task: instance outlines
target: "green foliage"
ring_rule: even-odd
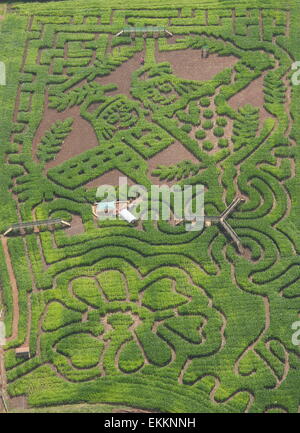
[[[220,138],[218,142],[219,147],[222,148],[227,147],[228,145],[228,139],[224,138]]]
[[[235,149],[239,149],[242,146],[246,145],[252,140],[253,140],[256,135],[258,128],[258,113],[259,109],[254,107],[248,104],[243,107],[239,109],[239,114],[233,125],[233,133],[232,140],[235,146]]]
[[[210,120],[205,120],[204,122],[203,120],[202,127],[207,130],[208,130],[212,128],[213,126],[213,122]]]
[[[212,118],[214,113],[213,112],[213,111],[209,109],[205,109],[203,112],[203,116],[208,119],[211,119]]]
[[[200,103],[202,107],[208,107],[210,104],[210,99],[207,97],[203,97],[200,99]]]
[[[126,289],[122,277],[121,273],[117,271],[112,270],[110,271],[106,271],[99,274],[97,278],[104,293],[107,298],[112,301],[115,300],[124,300],[126,297]]]
[[[87,278],[78,278],[74,280],[72,286],[74,294],[81,300],[85,302],[89,305],[95,307],[101,307],[103,303],[100,293],[99,288],[95,280]]]
[[[154,310],[160,310],[167,309],[171,307],[175,307],[185,302],[185,299],[180,295],[173,291],[172,290],[172,281],[168,279],[163,279],[149,286],[145,292],[143,298],[142,304]]]
[[[54,302],[49,305],[48,310],[43,322],[43,329],[46,331],[51,331],[56,330],[63,326],[67,325],[71,323],[76,322],[81,320],[81,314],[77,312],[68,309],[59,302]]]
[[[182,122],[188,123],[195,126],[199,124],[199,118],[200,110],[196,102],[197,101],[191,101],[189,105],[188,106],[188,110],[186,111],[182,110],[178,110],[176,114],[179,120]],[[167,87],[168,91],[172,90],[172,87]],[[164,92],[164,89],[161,85],[160,90]]]
[[[201,130],[197,130],[195,134],[196,138],[199,139],[204,139],[206,136],[206,132],[204,130],[200,129]]]
[[[102,351],[104,346],[103,342],[99,341],[87,334],[78,334],[69,336],[60,340],[56,347],[57,351],[62,354],[69,358],[74,366],[78,368],[88,368],[93,367],[97,365],[100,359],[100,355]]]
[[[56,153],[60,151],[61,146],[64,142],[65,138],[68,136],[71,131],[73,122],[73,118],[69,118],[64,121],[58,121],[54,123],[49,131],[47,131],[41,140],[41,142],[38,146],[37,156],[41,162],[47,162],[55,158]]]
[[[200,344],[201,340],[199,329],[201,324],[203,324],[203,319],[200,317],[178,316],[180,317],[173,317],[169,319],[165,322],[167,327],[168,327],[173,331],[179,334],[185,338],[195,344]]]
[[[181,129],[185,132],[189,133],[190,131],[191,133],[192,127],[192,126],[188,124],[184,124],[186,125],[183,125]]]
[[[160,181],[165,179],[170,181],[175,179],[180,180],[183,178],[187,177],[192,174],[193,175],[197,174],[200,168],[199,164],[194,164],[190,161],[186,160],[172,166],[162,166],[164,165],[159,166],[154,170],[152,171],[152,175],[159,176]]]
[[[213,132],[216,137],[222,137],[224,134],[224,129],[221,127],[218,127],[214,128]]]
[[[119,361],[119,365],[121,370],[127,373],[131,373],[140,369],[144,363],[144,358],[142,354],[140,349],[135,341],[129,341],[131,342],[127,343],[123,349],[120,354]]]
[[[204,141],[202,145],[204,147],[202,148],[208,151],[212,150],[214,146],[213,147],[213,142],[212,144],[209,140],[205,140],[207,141]]]
[[[225,127],[227,124],[228,123],[225,117],[218,117],[216,121],[217,125],[223,127]]]
[[[155,334],[151,332],[152,331],[148,328],[144,326],[137,329],[137,336],[142,345],[145,352],[146,356],[150,362],[154,364],[154,365],[163,366],[169,363],[171,359],[171,352],[167,344]]]

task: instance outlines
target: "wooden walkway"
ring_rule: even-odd
[[[239,250],[240,254],[244,254],[244,249],[240,240],[237,234],[227,222],[226,219],[234,210],[240,203],[241,202],[245,201],[245,198],[239,195],[233,201],[225,210],[220,216],[219,222],[227,233],[230,236],[237,246],[238,250]]]
[[[219,223],[223,227],[226,232],[232,239],[237,246],[238,250],[242,255],[244,253],[244,249],[238,236],[236,233],[228,223],[226,220],[228,217],[235,209],[240,203],[241,202],[245,201],[245,198],[239,195],[239,196],[235,197],[235,198],[232,202],[225,210],[220,216],[205,216],[204,218],[205,222],[215,223]]]
[[[67,222],[60,218],[55,218],[57,219],[38,220],[36,221],[24,222],[13,224],[8,228],[4,234],[4,236],[7,236],[10,232],[14,230],[18,230],[31,227],[35,227],[39,226],[46,225],[63,224],[62,225],[70,227],[71,225]]]

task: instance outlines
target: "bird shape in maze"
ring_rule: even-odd
[[[50,98],[50,106],[59,110],[69,107],[78,102],[81,106],[80,115],[92,125],[101,147],[87,151],[79,157],[71,159],[49,170],[48,174],[51,179],[64,186],[71,186],[68,180],[72,178],[72,186],[76,187],[114,168],[121,168],[123,173],[131,177],[139,183],[149,185],[149,181],[146,177],[147,168],[147,159],[154,156],[174,142],[173,133],[184,133],[172,118],[176,116],[184,116],[185,121],[195,125],[199,124],[199,107],[192,113],[191,106],[196,107],[195,102],[205,95],[212,94],[213,83],[207,90],[202,82],[181,79],[173,75],[169,64],[164,63],[153,66],[145,66],[133,73],[131,91],[132,99],[124,95],[109,96],[105,94],[112,88],[94,83],[84,85],[82,89],[76,89],[64,94]],[[204,167],[207,163],[205,153],[198,150]],[[85,93],[85,98],[75,99],[81,90]],[[133,166],[132,160],[136,162],[135,167],[139,168],[135,175],[132,170]],[[95,161],[95,166],[91,171],[90,160]],[[115,158],[112,149],[116,149]]]

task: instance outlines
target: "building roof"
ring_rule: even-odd
[[[132,222],[136,221],[136,217],[130,212],[126,209],[124,209],[120,212],[120,216],[129,223],[134,223]]]
[[[24,346],[22,347],[16,348],[15,352],[18,354],[18,353],[22,354],[20,353],[29,353],[29,351],[30,351],[28,346]]]
[[[96,210],[96,212],[99,212],[109,210],[115,210],[116,206],[116,202],[114,201],[110,201],[108,202],[101,202],[97,203]]]

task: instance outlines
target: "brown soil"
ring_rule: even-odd
[[[17,397],[12,397],[9,401],[9,410],[22,409],[27,409],[28,407],[27,401],[25,396],[19,396]]]
[[[187,359],[182,368],[180,374],[178,378],[178,383],[182,385],[183,383],[183,378],[185,373],[188,369],[192,362],[192,360],[191,359]]]
[[[263,106],[264,102],[263,84],[264,76],[263,74],[262,76],[254,80],[245,88],[229,99],[228,103],[233,109],[237,110],[241,107],[247,104],[250,104],[260,109],[260,115],[259,113],[260,123],[260,128],[261,128],[266,118],[273,116],[267,112]]]
[[[162,52],[156,51],[156,62],[167,62],[171,63],[174,74],[184,79],[193,80],[204,81],[212,79],[216,74],[229,67],[233,67],[238,60],[235,56],[220,56],[216,54],[212,54],[207,58],[201,58],[201,50],[186,49],[184,50],[164,51]]]
[[[0,414],[3,413],[7,412],[7,404],[6,402],[8,398],[6,390],[7,388],[7,381],[5,368],[4,355],[4,350],[0,345],[0,397],[1,395],[0,399]]]
[[[81,217],[77,215],[75,215],[72,217],[71,226],[70,228],[65,229],[65,233],[70,236],[79,234],[84,233],[84,225],[83,225]]]
[[[246,247],[244,247],[244,256],[247,260],[251,261],[250,260],[252,261],[252,254],[250,249]]]
[[[44,113],[43,119],[40,124],[33,142],[33,154],[36,155],[37,147],[46,131],[48,131],[55,122],[59,120],[64,120],[71,116],[74,120],[71,132],[64,141],[60,151],[54,160],[47,163],[46,168],[47,169],[54,167],[81,153],[98,145],[98,141],[95,133],[91,125],[84,119],[80,115],[80,108],[76,106],[60,113],[55,110],[47,108]]]
[[[181,144],[178,142],[176,142],[150,159],[148,162],[148,176],[153,184],[159,185],[162,184],[171,184],[176,182],[176,180],[170,181],[163,180],[159,180],[159,176],[152,176],[152,171],[159,165],[165,165],[167,166],[174,165],[184,160],[188,160],[197,163],[199,162],[195,156],[190,152]]]
[[[119,184],[119,178],[122,177],[126,177],[128,185],[133,185],[135,182],[125,175],[120,171],[117,169],[113,169],[91,181],[86,184],[85,185],[86,188],[95,188],[101,185],[105,185],[105,184],[114,186],[118,186]]]
[[[13,310],[13,314],[12,333],[11,337],[6,340],[9,341],[16,339],[18,335],[19,312],[18,295],[18,289],[12,265],[11,260],[8,249],[7,240],[4,236],[1,236],[2,245],[9,277],[12,290]]]
[[[98,77],[94,80],[102,85],[106,85],[112,83],[116,84],[118,87],[118,89],[107,93],[108,95],[123,94],[130,97],[131,76],[134,71],[138,69],[142,66],[140,60],[143,55],[145,54],[141,53],[136,53],[133,57],[125,62],[107,76],[102,77]]]

